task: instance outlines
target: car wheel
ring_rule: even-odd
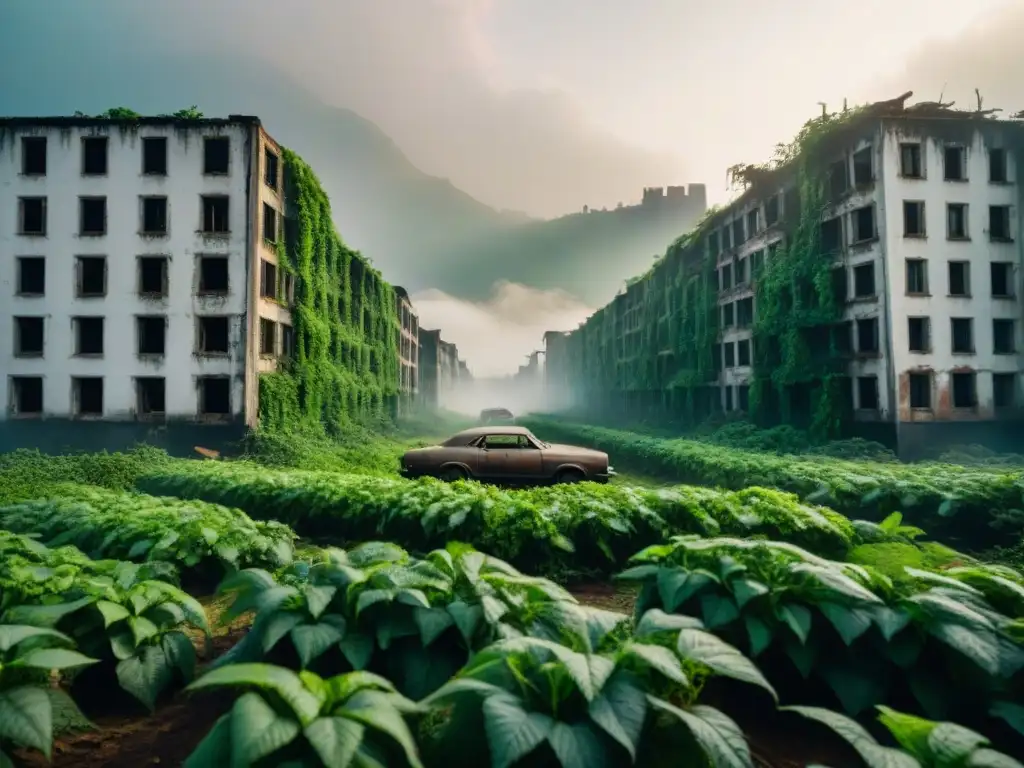
[[[581,482],[585,480],[585,476],[580,471],[570,469],[559,472],[555,479],[557,484],[568,484]]]
[[[461,467],[455,466],[444,468],[441,474],[441,480],[448,482],[454,482],[460,480],[465,480],[467,476],[466,472]]]

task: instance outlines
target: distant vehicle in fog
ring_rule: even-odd
[[[515,420],[514,416],[510,410],[503,408],[491,408],[480,411],[479,422],[482,425],[515,425]]]
[[[481,426],[459,432],[440,445],[406,451],[401,460],[401,475],[410,478],[429,476],[451,481],[470,479],[519,485],[538,485],[587,481],[606,483],[615,474],[606,453],[575,446],[550,444],[540,440],[526,428],[515,426]]]

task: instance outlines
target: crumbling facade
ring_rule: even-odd
[[[570,393],[566,406],[694,422],[714,411],[746,411],[763,423],[792,423],[831,434],[856,433],[896,443],[908,454],[918,453],[929,441],[982,442],[1019,418],[1022,400],[1022,188],[1024,123],[932,104],[905,106],[907,96],[810,123],[791,156],[771,168],[734,168],[747,189],[734,203],[707,216],[695,231],[677,241],[658,264],[573,333],[546,335],[548,382],[559,382]]]
[[[431,330],[421,329],[419,333],[419,348],[420,402],[426,407],[436,409],[445,405],[446,398],[455,391],[459,382],[468,380],[471,376],[468,367],[464,361],[460,359],[457,346],[442,339],[440,330]]]
[[[407,291],[397,285],[395,289],[399,324],[398,332],[399,368],[399,391],[398,408],[399,414],[407,414],[417,399],[419,391],[419,321]]]

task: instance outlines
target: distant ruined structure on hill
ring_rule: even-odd
[[[636,205],[624,205],[620,202],[615,210],[620,211],[634,211],[645,214],[656,212],[672,213],[678,216],[693,217],[695,222],[703,215],[707,208],[707,193],[705,184],[690,184],[688,188],[684,185],[661,187],[644,187],[641,202]],[[608,209],[593,209],[586,205],[581,209],[584,214],[607,212]]]

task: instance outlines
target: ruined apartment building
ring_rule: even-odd
[[[280,150],[255,117],[232,116],[227,119],[138,118],[129,120],[77,117],[0,119],[0,399],[6,405],[0,421],[38,418],[118,421],[181,420],[254,424],[257,411],[257,374],[275,369],[279,357],[290,352],[294,339],[289,311],[293,282],[278,271],[274,244],[283,237],[283,171]]]
[[[469,377],[469,371],[464,361],[459,358],[457,346],[442,339],[440,330],[430,330],[420,329],[419,334],[419,381],[420,401],[429,408],[437,408],[444,405],[446,396],[453,392],[458,382]]]
[[[997,120],[931,105],[903,106],[902,99],[882,104],[844,133],[830,155],[820,233],[822,258],[832,260],[832,287],[842,307],[842,324],[831,329],[834,346],[847,371],[845,398],[860,433],[898,443],[902,452],[919,453],[932,440],[959,443],[985,440],[1019,415],[1022,402],[1021,302],[1022,230],[1021,180],[1024,127],[1019,121]],[[762,265],[769,265],[800,215],[794,172],[774,174],[715,217],[715,227],[698,246],[715,259],[719,314],[716,405],[724,411],[747,411],[754,356],[752,333],[758,307],[757,275]],[[613,302],[615,330],[624,356],[648,291],[670,282],[661,272],[679,267],[664,264]],[[548,360],[553,375],[564,381],[579,374],[562,372],[563,365],[549,351]],[[578,331],[553,340],[561,349]]]
[[[395,289],[399,324],[398,334],[399,366],[399,395],[398,406],[400,414],[408,412],[418,397],[419,389],[419,322],[407,291],[397,285]]]

